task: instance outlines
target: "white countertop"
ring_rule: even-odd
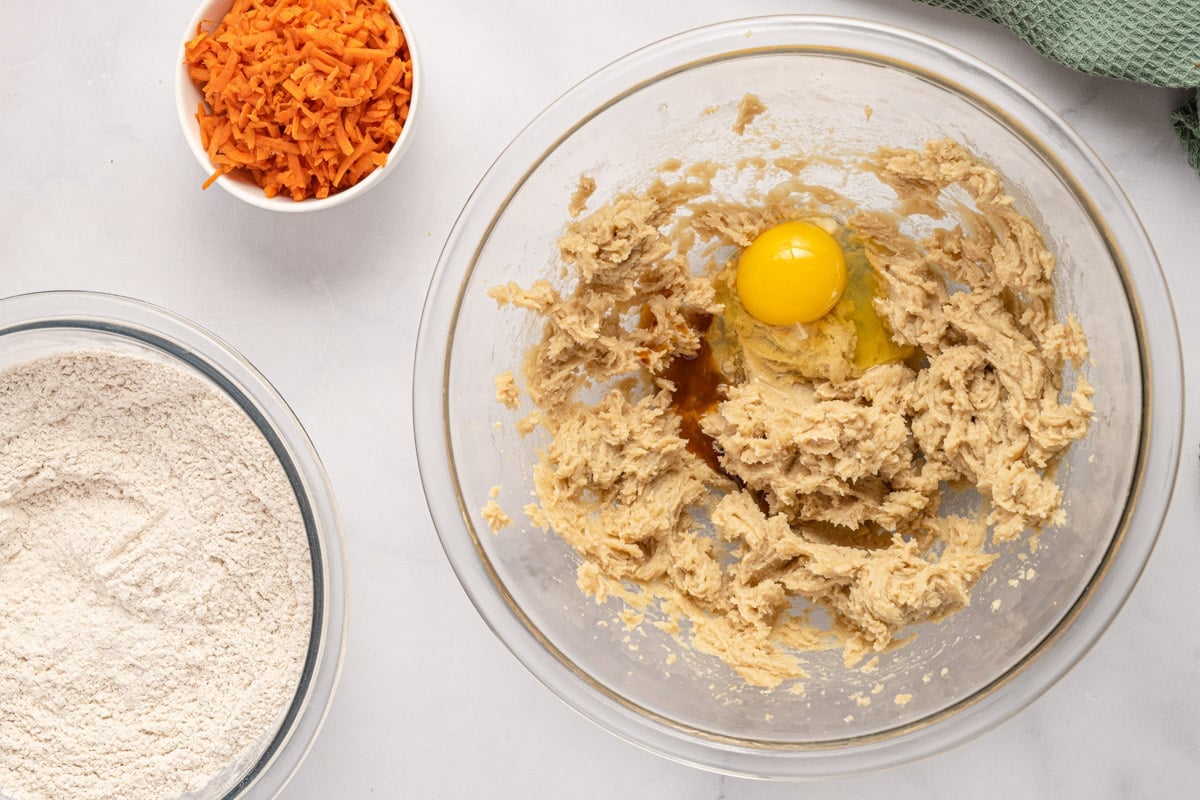
[[[689,2],[410,0],[403,3],[427,69],[424,119],[396,173],[368,197],[315,216],[274,214],[249,207],[219,189],[199,191],[204,174],[182,140],[172,94],[176,49],[198,0],[139,3],[6,2],[0,49],[0,295],[70,287],[138,296],[189,317],[232,343],[274,383],[302,420],[322,457],[340,502],[350,559],[350,640],[341,684],[321,737],[283,797],[287,800],[382,797],[858,798],[1067,798],[1194,797],[1200,780],[1200,629],[1192,616],[1200,610],[1200,472],[1197,419],[1187,419],[1176,495],[1149,566],[1124,611],[1084,661],[1031,707],[978,740],[919,763],[869,776],[803,787],[726,778],[667,762],[604,733],[553,697],[494,638],[467,600],[440,549],[418,482],[410,408],[413,348],[423,296],[444,239],[468,194],[499,151],[530,118],[575,82],[629,50],[692,27],[737,16],[804,11],[867,17],[916,29],[979,56],[1028,87],[1061,113],[1105,161],[1145,222],[1179,311],[1185,362],[1200,354],[1200,275],[1196,238],[1200,177],[1189,169],[1166,118],[1183,93],[1085,77],[1046,61],[999,27],[899,0]]]

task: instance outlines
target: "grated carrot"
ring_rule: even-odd
[[[405,37],[385,0],[237,0],[219,24],[205,23],[184,49],[190,77],[205,96],[196,113],[202,142],[215,168],[202,187],[206,188],[222,175],[236,170],[248,175],[271,198],[281,193],[295,200],[322,198],[353,185],[384,164],[407,119],[414,73]]]

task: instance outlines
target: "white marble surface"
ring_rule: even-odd
[[[1107,163],[1145,221],[1178,306],[1186,361],[1200,353],[1200,322],[1192,312],[1200,293],[1196,232],[1200,178],[1187,168],[1165,118],[1181,94],[1078,75],[1039,58],[1000,28],[906,2],[770,0],[659,2],[408,0],[404,6],[424,56],[428,82],[424,123],[397,173],[367,198],[314,217],[273,215],[247,206],[218,190],[199,192],[203,176],[178,131],[172,97],[175,51],[196,0],[123,3],[4,2],[0,52],[0,294],[68,288],[121,292],[172,308],[227,338],[274,382],[309,430],[339,496],[351,561],[351,636],[341,686],[322,736],[284,796],[288,800],[403,797],[919,798],[959,795],[979,800],[1016,797],[1195,798],[1200,777],[1200,628],[1192,621],[1200,606],[1200,475],[1196,418],[1187,420],[1175,499],[1148,570],[1122,614],[1084,662],[1031,707],[984,737],[937,757],[888,772],[802,787],[725,778],[670,763],[613,738],[564,706],[523,670],[479,620],[442,555],[418,485],[410,410],[412,352],[423,295],[442,243],[467,195],[496,154],[529,118],[573,83],[637,46],[694,26],[738,16],[803,10],[861,16],[915,28],[976,54],[1026,85],[1065,116]]]

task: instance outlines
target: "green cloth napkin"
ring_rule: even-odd
[[[1195,89],[1200,83],[1200,0],[920,0],[928,4],[974,15],[1003,25],[1040,52],[1061,64],[1086,73],[1130,80],[1156,86]],[[1171,121],[1184,146],[1190,165],[1200,171],[1200,114],[1195,93],[1190,100],[1171,115]]]

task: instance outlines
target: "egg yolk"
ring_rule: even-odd
[[[774,226],[760,234],[740,255],[736,277],[736,291],[747,312],[763,323],[781,326],[815,321],[827,313],[836,305],[846,286],[846,262],[840,246],[830,234],[813,223],[801,221],[788,221]]]

